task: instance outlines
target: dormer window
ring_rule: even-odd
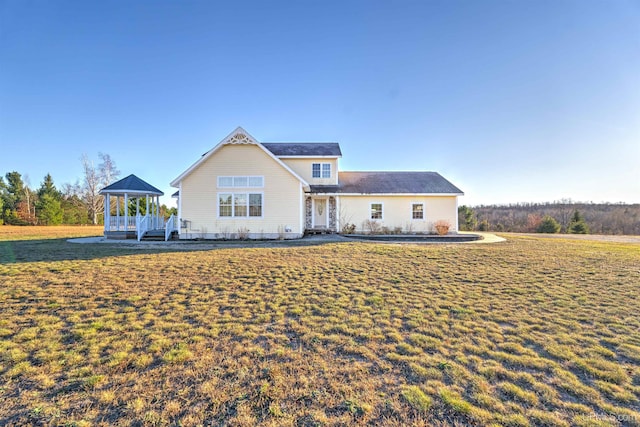
[[[331,164],[329,163],[313,163],[312,166],[312,177],[315,178],[331,178]]]

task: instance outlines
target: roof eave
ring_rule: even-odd
[[[388,193],[383,192],[369,193],[360,193],[356,192],[348,193],[339,192],[335,194],[343,196],[413,196],[417,197],[434,196],[448,197],[457,196],[461,196],[465,194],[461,192],[459,193],[405,193],[400,192]]]
[[[342,158],[342,156],[340,155],[278,155],[275,157],[282,158]]]
[[[140,189],[126,189],[128,190],[121,189],[119,190],[115,189],[110,190],[100,190],[98,194],[102,195],[105,194],[117,194],[140,195],[156,195],[163,196],[165,192],[159,191],[151,191]]]

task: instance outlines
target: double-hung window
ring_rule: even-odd
[[[331,164],[329,163],[323,163],[322,166],[322,178],[330,178],[331,176]]]
[[[417,219],[421,220],[424,219],[424,204],[422,203],[414,203],[410,206],[412,206],[412,219]]]
[[[370,206],[370,219],[374,220],[383,218],[383,207],[382,203],[371,203]]]
[[[331,163],[313,163],[312,166],[312,178],[331,178]]]
[[[263,196],[262,193],[246,193],[237,192],[233,193],[219,193],[218,198],[219,199],[218,208],[219,217],[262,217]]]

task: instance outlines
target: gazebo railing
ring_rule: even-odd
[[[115,217],[111,216],[113,217],[109,217],[109,231],[132,231],[136,230],[136,218],[132,216],[126,217],[128,218],[122,217]]]

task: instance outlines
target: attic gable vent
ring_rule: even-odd
[[[225,139],[224,144],[256,144],[257,141],[241,128],[237,128],[229,137]]]

